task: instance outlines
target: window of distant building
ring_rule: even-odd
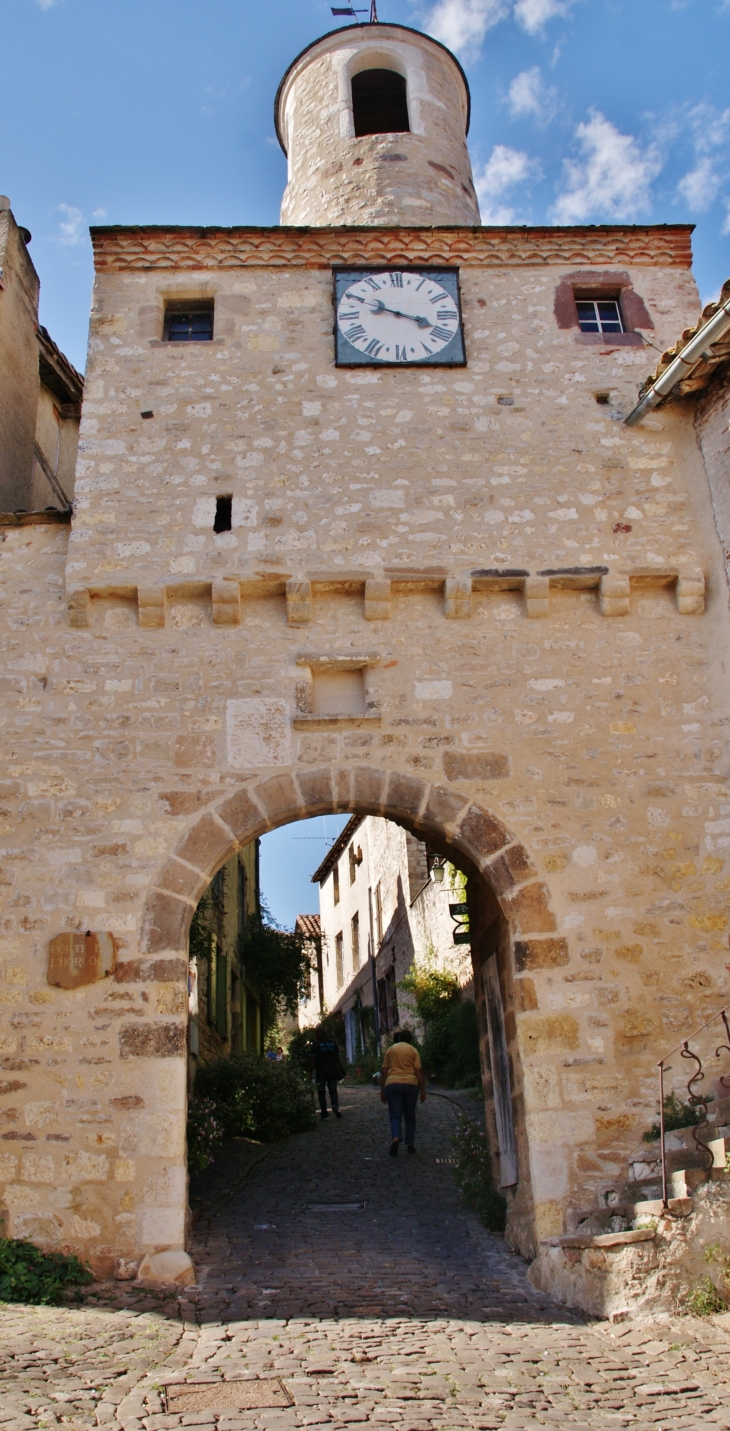
[[[356,912],[352,918],[351,923],[352,968],[355,973],[360,968],[360,946],[359,923],[359,913]]]
[[[212,300],[203,300],[190,304],[169,303],[165,309],[164,337],[167,342],[194,342],[209,341],[213,340],[214,316],[214,305]]]
[[[340,900],[340,890],[339,869],[339,865],[335,864],[333,868],[333,902],[336,906]]]
[[[397,72],[386,69],[368,69],[360,72],[352,77],[352,101],[355,136],[360,137],[374,134],[410,132],[408,109],[406,79]]]
[[[336,982],[338,989],[343,984],[344,980],[343,934],[340,932],[335,937]]]
[[[355,883],[357,872],[357,860],[354,845],[351,844],[348,851],[349,871],[349,876],[350,886]]]
[[[620,333],[624,331],[618,300],[612,299],[595,298],[597,299],[576,299],[579,325],[582,332],[593,333]]]

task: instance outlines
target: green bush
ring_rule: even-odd
[[[311,1083],[302,1068],[289,1059],[279,1063],[251,1054],[238,1054],[199,1066],[195,1082],[195,1100],[207,1099],[215,1106],[215,1114],[226,1136],[243,1136],[267,1142],[313,1128],[315,1120],[314,1100]]]
[[[8,1303],[50,1304],[62,1301],[67,1288],[86,1286],[93,1281],[92,1273],[76,1257],[54,1252],[44,1253],[28,1241],[0,1239],[0,1301]]]
[[[477,1213],[485,1227],[494,1232],[503,1233],[506,1222],[506,1201],[494,1187],[486,1129],[465,1114],[459,1116],[457,1128],[451,1141],[458,1159],[454,1177],[465,1203]]]
[[[479,1037],[475,1002],[469,999],[462,999],[458,1002],[450,1002],[440,1015],[427,1023],[425,1036],[422,1048],[422,1060],[429,1073],[442,1085],[449,1088],[479,1087],[481,1080],[479,1049]]]
[[[664,1120],[665,1132],[695,1125],[700,1121],[700,1115],[696,1109],[690,1105],[681,1102],[673,1092],[664,1098]],[[661,1124],[657,1121],[642,1135],[643,1141],[648,1143],[661,1140]]]
[[[438,969],[430,962],[425,965],[414,964],[400,985],[411,997],[418,1017],[425,1030],[421,1053],[423,1065],[433,1078],[444,1086],[452,1088],[479,1086],[481,1081],[478,1026],[474,1000],[463,998],[457,978],[452,972]]]
[[[699,1286],[693,1289],[686,1298],[685,1303],[686,1310],[696,1316],[707,1316],[727,1311],[727,1303],[708,1276]]]
[[[287,1054],[289,1061],[309,1075],[311,1071],[311,1060],[314,1037],[314,1026],[299,1031],[293,1035],[288,1045]],[[339,1011],[325,1016],[319,1021],[327,1033],[338,1045],[344,1067],[345,1059],[345,1036],[343,1015]]]
[[[212,1099],[205,1097],[193,1097],[188,1104],[187,1131],[188,1167],[191,1173],[200,1173],[213,1162],[215,1151],[222,1142],[224,1135],[223,1125],[217,1114],[217,1105]]]

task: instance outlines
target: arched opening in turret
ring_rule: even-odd
[[[352,97],[355,137],[385,133],[410,132],[406,80],[401,74],[389,69],[375,68],[361,71],[352,77]]]

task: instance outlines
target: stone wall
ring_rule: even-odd
[[[730,385],[726,366],[710,384],[706,392],[702,393],[697,403],[695,425],[707,475],[715,521],[724,559],[726,574],[730,578],[730,483],[728,479],[730,448]]]
[[[39,388],[37,332],[39,281],[28,252],[24,236],[8,207],[0,207],[0,511],[12,512],[21,507],[27,508],[34,460],[34,440]],[[7,205],[7,200],[0,198],[0,205]]]
[[[591,1206],[654,1113],[656,1058],[727,997],[727,589],[704,470],[687,408],[668,408],[632,430],[621,425],[648,362],[640,347],[582,346],[553,317],[554,292],[575,264],[463,265],[467,370],[342,372],[333,367],[331,273],[302,265],[176,271],[136,266],[107,270],[97,279],[77,502],[64,581],[65,528],[2,528],[0,625],[6,770],[2,787],[0,1041],[6,1225],[10,1233],[75,1248],[101,1266],[182,1243],[185,1208],[184,1120],[187,927],[208,879],[240,847],[282,822],[336,809],[389,817],[484,881],[484,900],[499,900],[524,1199],[512,1234],[524,1249],[563,1230],[566,1208]],[[627,264],[626,254],[651,245],[651,231],[620,230],[609,240],[665,343],[694,316],[697,295],[683,261]],[[59,931],[113,931],[120,960],[114,978],[69,992],[47,985],[48,942]],[[158,319],[166,294],[216,293],[214,344],[163,346]],[[359,672],[367,698],[362,714],[316,716],[299,695],[330,669]],[[215,536],[212,511],[217,493],[234,496],[233,531]],[[539,241],[529,234],[509,241],[526,256]],[[662,229],[655,242],[664,256],[676,241]],[[604,273],[607,231],[595,236]]]

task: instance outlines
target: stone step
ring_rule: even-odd
[[[707,1151],[712,1153],[712,1163],[704,1151],[695,1145],[674,1150],[667,1149],[666,1162],[668,1174],[689,1169],[707,1170],[714,1165],[714,1149]],[[650,1154],[644,1153],[629,1159],[629,1180],[639,1181],[651,1177],[661,1177],[661,1156],[658,1148]],[[723,1155],[722,1161],[723,1165],[725,1160]]]
[[[597,1235],[627,1230],[662,1216],[664,1210],[661,1197],[635,1201],[628,1201],[615,1205],[584,1210],[569,1210],[566,1221],[566,1235]],[[681,1218],[691,1215],[693,1208],[692,1197],[669,1197],[668,1210],[673,1216]]]

